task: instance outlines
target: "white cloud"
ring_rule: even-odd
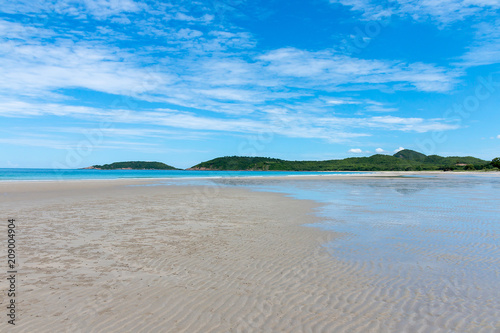
[[[371,0],[330,0],[330,3],[342,4],[349,7],[354,11],[362,12],[365,18],[371,20],[375,20],[393,15],[404,16],[408,16],[417,21],[424,21],[430,18],[442,24],[446,24],[452,22],[462,20],[473,15],[480,15],[482,12],[488,14],[490,10],[494,10],[500,8],[500,2],[495,0],[442,0],[438,1],[434,0],[396,0],[389,2],[385,2],[389,5],[381,5],[379,1]]]
[[[9,96],[19,96],[20,101],[26,98],[64,98],[60,89],[82,88],[117,95],[131,96],[148,101],[168,102],[184,106],[230,113],[251,112],[253,103],[269,99],[271,95],[259,86],[272,86],[264,79],[259,80],[258,71],[246,62],[235,60],[224,60],[212,54],[207,58],[191,57],[180,59],[161,58],[166,63],[153,66],[144,65],[151,60],[138,53],[125,51],[106,45],[100,41],[82,41],[76,42],[60,39],[56,43],[48,44],[36,38],[28,39],[29,35],[48,36],[47,30],[31,28],[25,32],[19,25],[10,25],[0,23],[0,46],[4,51],[0,56],[3,65],[0,69],[0,88],[2,93]],[[249,104],[227,105],[227,100],[245,102]],[[238,88],[255,82],[254,89]],[[197,34],[192,31],[182,30],[183,36]],[[9,39],[1,40],[1,32]],[[14,31],[13,40],[9,35],[9,31]],[[272,94],[280,98],[279,91]],[[231,35],[231,39],[242,36]],[[217,35],[216,40],[223,38]],[[19,40],[20,36],[26,39]]]
[[[208,14],[206,14],[199,18],[196,18],[192,16],[184,14],[185,13],[177,12],[174,18],[175,20],[184,21],[194,22],[198,21],[205,22],[210,22],[212,19],[213,21],[213,16]]]
[[[497,139],[500,139],[500,135],[497,135]]]
[[[354,101],[345,99],[329,99],[325,101],[329,104],[336,105],[341,105],[345,104],[349,105],[356,104],[360,104],[362,103],[358,101]]]
[[[349,149],[348,152],[351,153],[360,154],[358,153],[362,153],[364,152],[360,149],[358,148],[352,148],[354,149]]]
[[[75,106],[53,103],[42,104],[38,103],[37,104],[13,100],[5,101],[0,102],[0,116],[7,117],[15,117],[22,118],[47,115],[80,117],[85,116],[94,117],[103,116],[107,114],[104,110],[102,110],[90,107],[80,106]],[[124,114],[129,111],[122,110]]]
[[[43,127],[43,131],[46,133],[59,134],[71,134],[80,133],[85,136],[89,135],[92,136],[99,137],[99,136],[129,139],[132,137],[143,138],[156,138],[172,140],[206,140],[212,133],[206,132],[179,130],[170,130],[165,128],[155,129],[139,127],[131,128],[117,128],[114,123],[113,126],[108,128],[107,127],[97,126],[93,128],[83,127]],[[14,131],[17,132],[22,130],[34,133],[41,129],[33,127],[25,126]]]
[[[29,26],[14,22],[3,20],[0,19],[0,38],[6,36],[10,39],[26,40],[36,38],[51,38],[57,36],[55,32],[51,30],[43,28]]]
[[[181,29],[175,33],[177,38],[182,39],[190,39],[197,38],[203,35],[204,34],[200,31],[187,28],[183,28]]]
[[[171,84],[174,78],[163,69],[148,67],[142,67],[134,56],[121,51],[115,48],[103,46],[98,43],[62,41],[56,44],[49,45],[36,41],[23,42],[17,41],[11,41],[3,45],[4,50],[9,52],[1,57],[2,65],[0,69],[0,76],[4,78],[0,83],[0,87],[4,93],[42,97],[48,92],[66,88],[84,88],[107,93],[122,95],[140,94],[159,86]]]
[[[242,89],[218,88],[214,88],[212,89],[205,89],[197,90],[197,92],[214,99],[219,100],[241,101],[254,102],[260,102],[264,100],[258,93]]]
[[[372,128],[394,131],[414,131],[423,132],[437,127],[440,123],[435,120],[427,120],[419,118],[387,118],[391,121],[374,121],[373,117],[364,118],[332,117],[313,116],[309,114],[291,113],[284,109],[267,114],[260,113],[221,118],[209,116],[202,116],[192,112],[161,108],[136,110],[132,109],[106,109],[81,106],[75,106],[53,103],[33,103],[5,100],[0,103],[0,116],[7,117],[38,117],[46,115],[82,119],[89,121],[106,121],[116,124],[133,124],[137,126],[157,126],[197,132],[218,131],[229,133],[270,133],[287,137],[323,139],[329,142],[346,142],[355,138],[370,136],[367,131]],[[141,134],[145,136],[160,136],[160,133],[148,131]],[[113,133],[117,135],[124,135],[128,133],[122,131]],[[413,126],[410,130],[407,126]],[[132,131],[128,135],[134,135]]]
[[[137,12],[146,8],[144,4],[130,0],[122,0],[118,1],[114,0],[50,0],[46,1],[40,0],[14,0],[3,3],[0,11],[11,14],[28,13],[46,13],[66,15],[82,19],[86,19],[88,14],[98,19],[103,19],[124,13]]]
[[[381,148],[376,148],[375,152],[381,154],[385,152],[385,150]]]
[[[239,117],[235,119],[200,116],[194,113],[169,109],[155,109],[138,111],[132,110],[115,110],[76,106],[69,106],[61,104],[35,104],[13,101],[0,102],[0,116],[9,117],[31,117],[47,115],[76,118],[94,121],[108,121],[114,124],[122,123],[124,124],[164,126],[168,127],[198,131],[217,131],[239,133],[271,133],[288,137],[303,138],[319,138],[334,142],[339,142],[356,137],[365,136],[367,134],[347,132],[342,129],[332,129],[325,127],[320,127],[308,117],[283,117],[275,119],[270,118],[256,119]]]
[[[456,64],[458,65],[467,67],[494,64],[500,63],[500,31],[498,27],[500,26],[500,20],[496,20],[495,22],[489,23],[483,22],[474,27],[477,29],[474,43],[469,47],[467,52],[461,57],[461,61]]]
[[[332,90],[339,86],[347,85],[352,86],[367,84],[373,85],[380,84],[388,84],[393,89],[413,89],[424,91],[442,92],[451,90],[459,73],[432,65],[421,63],[406,63],[394,61],[369,60],[361,59],[339,54],[329,50],[314,52],[310,52],[293,48],[285,48],[271,51],[259,57],[264,63],[264,69],[280,76],[285,81],[287,85],[299,87],[320,87]]]
[[[422,133],[432,131],[439,131],[452,130],[460,128],[460,126],[456,124],[450,124],[446,123],[443,119],[434,119],[412,118],[407,118],[388,116],[384,116],[382,117],[372,117],[368,119],[367,127],[370,126],[395,130],[415,132]]]
[[[368,99],[361,99],[357,100],[352,98],[340,98],[320,97],[319,100],[324,102],[328,105],[336,106],[345,105],[355,105],[360,106],[356,109],[363,110],[369,112],[397,112],[399,109],[390,105],[376,101]],[[319,107],[324,108],[324,104]]]
[[[369,101],[365,102],[368,104],[365,108],[366,111],[373,112],[394,112],[398,111],[398,108],[392,107],[388,107],[382,103],[377,102],[369,100]]]
[[[82,148],[78,146],[79,142],[69,142],[63,139],[47,139],[33,138],[27,133],[16,133],[10,138],[0,138],[0,143],[16,146],[27,146],[48,148],[61,150],[80,149]],[[91,148],[93,150],[109,149],[116,150],[125,150],[129,151],[132,150],[151,153],[163,153],[175,151],[176,152],[182,152],[186,150],[181,150],[158,148],[162,146],[156,143],[151,143],[127,141],[117,141],[105,140],[106,143],[97,145]]]
[[[112,0],[84,0],[83,2],[85,5],[88,12],[92,15],[98,18],[105,18],[116,15],[121,13],[134,12],[138,12],[146,6],[132,0],[122,0],[118,1]]]
[[[382,25],[390,24],[391,16],[409,17],[415,21],[422,22],[434,21],[440,27],[468,19],[473,19],[477,22],[482,22],[472,27],[478,31],[474,42],[469,46],[467,51],[455,65],[461,67],[469,67],[500,63],[500,45],[499,20],[492,21],[492,18],[498,17],[498,11],[500,7],[500,1],[496,0],[402,0],[393,0],[382,5],[378,0],[330,0],[331,3],[340,4],[349,7],[354,11],[362,13],[362,17],[367,20],[384,20]],[[430,91],[436,88],[433,84],[427,87],[425,83],[419,87]]]
[[[394,153],[396,153],[405,149],[406,148],[400,147],[396,149],[395,148]]]

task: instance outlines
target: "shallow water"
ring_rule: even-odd
[[[393,321],[375,323],[379,329],[392,331],[491,332],[500,332],[500,208],[500,177],[490,176],[445,175],[432,177],[384,178],[323,180],[257,180],[229,179],[208,181],[204,184],[250,187],[255,190],[285,193],[296,198],[313,200],[324,204],[316,212],[323,221],[310,226],[341,233],[342,236],[323,246],[337,260],[349,263],[352,269],[360,269],[372,275],[370,296],[365,302],[373,302],[373,307],[380,306],[380,315],[389,313]],[[360,296],[351,295],[353,301]]]
[[[99,179],[124,179],[137,178],[141,179],[146,178],[169,178],[173,179],[182,178],[216,178],[239,177],[259,177],[282,176],[340,174],[351,174],[355,173],[360,174],[359,172],[298,172],[276,171],[204,171],[182,170],[106,170],[84,169],[40,169],[18,168],[0,168],[0,181],[8,181],[45,180],[49,181],[56,180],[76,180]]]

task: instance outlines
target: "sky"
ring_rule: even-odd
[[[222,0],[193,1],[75,0],[0,0],[0,168],[78,168],[98,164],[135,160],[158,161],[183,169],[219,156],[261,156],[294,160],[322,160],[393,153],[403,148],[445,156],[469,155],[489,160],[500,155],[500,0],[394,0],[384,1],[362,0]]]

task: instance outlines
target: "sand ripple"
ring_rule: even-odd
[[[1,209],[20,221],[20,252],[22,256],[18,332],[439,332],[492,332],[500,330],[500,298],[490,278],[498,278],[498,233],[490,226],[496,221],[473,220],[476,216],[467,209],[458,212],[471,223],[457,223],[455,228],[438,228],[408,222],[403,229],[410,238],[416,238],[418,242],[405,242],[406,238],[393,240],[391,246],[402,254],[393,258],[382,253],[380,260],[366,256],[367,260],[359,260],[359,253],[348,255],[348,249],[333,244],[347,244],[358,239],[354,233],[345,237],[336,233],[300,226],[317,220],[309,211],[316,205],[309,201],[300,201],[271,193],[251,192],[243,189],[223,188],[207,190],[202,187],[122,187],[98,185],[74,193],[74,188],[46,187],[24,195],[30,200],[2,203]],[[455,257],[421,234],[459,239]],[[481,272],[489,266],[493,275],[468,274],[462,267]],[[418,264],[401,261],[411,255],[427,259]],[[385,223],[374,223],[372,230],[393,230]],[[361,252],[377,249],[366,245],[356,249]],[[459,259],[463,261],[463,266],[451,265]],[[436,262],[444,264],[431,267]]]

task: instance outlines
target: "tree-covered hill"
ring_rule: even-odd
[[[465,157],[444,157],[436,155],[427,156],[418,152],[406,149],[398,152],[392,156],[379,154],[368,157],[348,158],[340,160],[312,161],[290,161],[272,158],[262,157],[250,157],[232,156],[216,158],[199,164],[192,167],[191,170],[263,170],[286,171],[408,171],[431,170],[473,170],[492,169],[493,167],[490,162],[469,156]]]
[[[203,162],[189,169],[196,169],[201,170],[205,169],[214,170],[269,170],[269,165],[279,165],[283,162],[289,162],[279,159],[263,157],[251,157],[232,156],[228,157],[224,157],[216,158],[207,162]]]
[[[117,162],[109,164],[99,165],[95,165],[86,169],[90,169],[111,170],[123,169],[144,170],[177,170],[177,168],[171,166],[160,162],[156,162],[134,161],[129,161],[127,162]]]
[[[427,156],[424,154],[409,149],[405,149],[395,153],[393,156],[400,159],[416,161],[424,161]]]

